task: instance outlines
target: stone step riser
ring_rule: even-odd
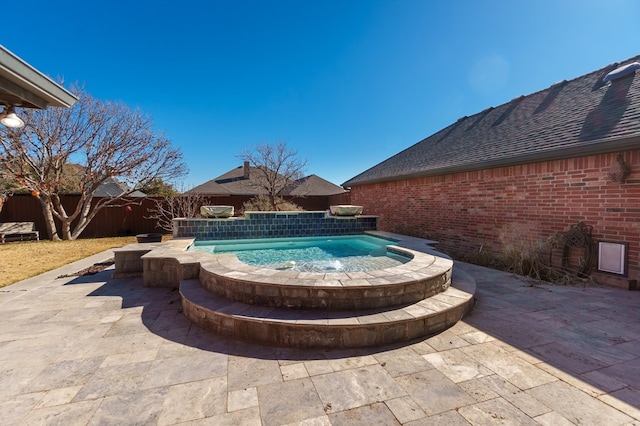
[[[462,291],[452,288],[431,298],[428,304],[423,301],[396,308],[337,312],[299,309],[295,310],[279,308],[258,307],[236,302],[208,293],[197,280],[182,282],[180,289],[184,315],[197,326],[220,335],[266,345],[305,348],[352,348],[374,346],[402,342],[435,334],[455,324],[472,307],[475,282],[467,274],[457,273],[454,277]]]
[[[203,268],[200,273],[200,278],[202,286],[211,293],[224,298],[253,305],[302,309],[355,310],[378,308],[414,303],[444,291],[448,288],[451,282],[451,270],[442,270],[438,275],[405,283],[395,283],[386,285],[350,286],[352,287],[313,285],[282,285],[243,280],[215,274]],[[304,280],[298,280],[301,284]]]

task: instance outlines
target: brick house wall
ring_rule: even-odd
[[[607,176],[619,153],[596,155],[451,174],[355,186],[351,190],[352,203],[363,206],[366,214],[380,215],[378,229],[437,240],[437,248],[457,258],[470,259],[482,249],[496,254],[510,241],[526,239],[545,239],[559,232],[565,232],[580,221],[593,227],[593,241],[628,242],[628,278],[597,272],[597,252],[594,258],[593,279],[602,284],[630,289],[640,277],[640,149],[620,153],[631,168],[631,174],[624,183],[615,183]]]

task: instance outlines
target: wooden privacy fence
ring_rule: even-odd
[[[148,210],[153,210],[156,205],[156,200],[163,200],[163,197],[148,197],[146,198],[130,198],[126,200],[132,203],[129,207],[120,206],[103,208],[89,224],[81,234],[81,238],[91,238],[133,235],[144,233],[165,233],[168,232],[156,226],[156,220],[148,218],[152,213]],[[41,239],[48,239],[45,222],[41,206],[37,198],[27,194],[17,194],[6,199],[0,211],[0,222],[34,222],[36,230],[40,232]],[[339,195],[296,198],[287,198],[309,211],[316,211],[327,210],[331,204],[350,204],[350,194],[347,192]],[[205,197],[204,205],[232,205],[238,212],[242,207],[243,203],[251,199],[251,196],[224,196],[222,197]],[[75,208],[79,199],[79,195],[65,195],[61,197],[63,206],[70,212]]]

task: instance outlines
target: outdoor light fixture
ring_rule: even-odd
[[[2,113],[0,113],[0,122],[7,127],[12,128],[18,128],[23,127],[25,123],[21,118],[16,115],[14,106],[5,106],[5,107]]]

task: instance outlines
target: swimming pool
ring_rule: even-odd
[[[355,272],[389,268],[403,264],[409,261],[408,257],[390,251],[385,247],[396,244],[392,241],[367,235],[352,235],[348,236],[314,237],[236,240],[196,241],[190,250],[205,252],[213,254],[228,253],[234,253],[240,261],[249,265],[281,270],[292,270],[300,272]]]

